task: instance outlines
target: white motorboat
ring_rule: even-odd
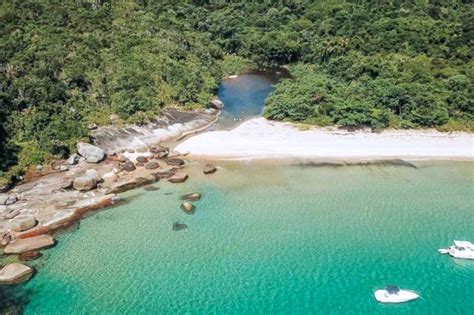
[[[412,291],[408,290],[402,290],[396,286],[392,285],[388,285],[385,289],[375,291],[374,296],[377,301],[383,303],[402,303],[412,301],[418,298],[419,296],[418,294]]]
[[[460,259],[469,259],[474,260],[474,244],[468,241],[461,241],[455,240],[453,245],[445,249],[440,249],[438,250],[440,254],[448,254],[452,257]]]

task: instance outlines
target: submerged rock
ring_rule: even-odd
[[[24,239],[19,239],[9,243],[5,248],[4,251],[5,254],[19,254],[30,251],[36,250],[53,246],[56,243],[53,237],[49,235],[42,235],[38,236]]]
[[[168,181],[172,183],[181,183],[187,180],[188,176],[186,173],[182,172],[177,172],[172,175],[172,176],[168,178]]]
[[[201,194],[199,193],[191,193],[189,194],[184,195],[180,198],[183,200],[192,201],[197,201],[201,199]]]
[[[160,190],[160,187],[155,186],[151,185],[149,186],[147,186],[143,187],[144,190],[149,191],[156,191]]]
[[[175,231],[183,230],[187,228],[187,225],[183,223],[173,223],[172,229]]]
[[[204,167],[204,171],[203,169],[204,174],[211,174],[216,172],[217,170],[217,169],[214,165],[210,164],[206,164]]]
[[[91,163],[97,163],[103,160],[105,156],[105,152],[100,148],[91,144],[81,142],[77,144],[77,150],[80,155],[86,159],[86,162]]]
[[[22,261],[28,261],[35,260],[41,257],[43,255],[38,251],[30,251],[23,253],[19,255],[19,260]]]
[[[0,270],[0,284],[15,284],[29,280],[34,271],[34,269],[30,267],[20,263],[12,263],[8,264]]]
[[[185,213],[190,214],[194,214],[195,210],[195,206],[192,204],[188,202],[185,202],[181,204],[181,208]]]
[[[95,179],[88,176],[81,176],[79,177],[78,177],[74,180],[73,185],[74,189],[81,191],[85,191],[90,190],[96,188],[97,184],[97,182]]]

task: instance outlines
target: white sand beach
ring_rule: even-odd
[[[197,135],[186,140],[177,146],[176,150],[182,153],[188,153],[192,156],[208,159],[263,159],[300,157],[305,158],[366,159],[386,158],[474,160],[474,134],[462,132],[445,133],[434,130],[389,130],[378,133],[363,131],[350,132],[333,128],[311,128],[306,131],[294,124],[270,121],[264,118],[256,118],[245,122],[233,130],[209,132]]]

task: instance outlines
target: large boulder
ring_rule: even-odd
[[[39,236],[23,239],[19,239],[9,243],[5,248],[4,251],[5,254],[19,254],[30,251],[53,246],[56,243],[53,237],[49,235],[41,235]]]
[[[12,263],[8,264],[0,270],[0,284],[15,284],[29,280],[29,279],[33,273],[34,269],[30,267],[20,263]]]
[[[93,179],[97,182],[100,182],[102,179],[101,175],[96,171],[98,170],[92,169],[88,169],[85,174],[85,176],[89,177],[89,178]]]
[[[95,179],[88,176],[82,176],[75,178],[73,184],[73,188],[80,191],[85,191],[90,190],[96,188],[97,184],[97,182]]]
[[[216,172],[217,170],[217,169],[214,165],[210,164],[206,164],[204,167],[204,171],[203,169],[204,174],[211,174]]]
[[[188,176],[186,173],[182,172],[177,172],[172,175],[172,176],[168,178],[168,181],[172,183],[181,183],[187,180]]]
[[[211,101],[210,107],[216,109],[220,110],[221,109],[225,106],[224,105],[222,101],[218,99],[215,99]]]
[[[77,150],[80,155],[86,159],[86,162],[91,163],[97,163],[103,160],[105,156],[105,152],[100,148],[91,144],[81,142],[77,144]]]
[[[185,164],[184,160],[177,158],[169,158],[165,160],[166,163],[171,166],[180,166]]]
[[[28,230],[36,226],[38,222],[37,221],[35,217],[28,217],[24,218],[18,219],[13,220],[12,225],[12,230],[18,232],[20,232]]]

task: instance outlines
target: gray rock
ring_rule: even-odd
[[[68,189],[72,187],[73,187],[73,180],[71,179],[66,178],[64,179],[63,179],[60,185],[60,189]]]
[[[18,215],[20,214],[20,210],[16,209],[12,210],[11,210],[3,217],[6,219],[12,219]]]
[[[98,128],[97,124],[93,123],[92,123],[88,125],[88,130],[94,130]]]
[[[133,149],[127,149],[126,151],[129,153],[135,153],[135,150]]]
[[[124,163],[124,167],[123,165],[125,171],[130,172],[135,171],[136,169],[136,167],[132,161],[128,160]]]
[[[180,198],[183,200],[192,201],[197,201],[201,199],[201,194],[199,193],[191,193],[189,194],[184,195]]]
[[[36,226],[38,222],[37,221],[34,217],[26,217],[28,218],[16,219],[12,222],[12,230],[18,232],[20,232],[28,230]]]
[[[15,284],[29,280],[29,279],[33,273],[34,269],[30,267],[20,263],[12,263],[8,264],[0,270],[0,284]]]
[[[180,205],[182,206],[180,206],[183,211],[188,214],[194,214],[195,210],[195,206],[192,204],[188,202],[185,202]]]
[[[177,172],[172,175],[172,176],[168,178],[168,181],[172,183],[181,183],[187,180],[188,176],[186,173],[182,172]]]
[[[103,160],[105,156],[105,152],[100,148],[91,144],[81,142],[77,144],[77,150],[80,155],[86,159],[86,162],[91,163],[97,163]]]
[[[59,171],[62,172],[68,171],[69,169],[67,166],[63,165],[62,165],[59,167]]]
[[[168,156],[169,152],[167,151],[162,151],[155,155],[155,157],[160,159],[165,158]]]
[[[96,188],[97,184],[97,181],[94,179],[88,176],[81,176],[74,179],[73,185],[74,189],[81,191],[85,191],[90,190]]]
[[[165,161],[168,165],[173,166],[180,166],[185,164],[184,160],[177,158],[168,158],[170,159],[166,159]]]
[[[98,170],[92,169],[88,169],[85,174],[85,176],[89,177],[93,179],[97,182],[100,182],[102,179],[101,175],[96,171]]]
[[[77,154],[73,154],[66,160],[66,164],[70,165],[74,165],[78,163],[79,159],[79,156]]]
[[[150,162],[145,165],[145,169],[155,169],[160,167],[159,163],[154,161]]]
[[[11,195],[7,197],[6,200],[4,200],[3,204],[6,205],[10,205],[16,203],[18,201],[18,197],[14,195]]]
[[[138,156],[136,159],[137,162],[142,163],[147,163],[148,161],[148,159],[146,157],[142,156]]]
[[[211,107],[212,108],[220,110],[221,109],[225,106],[224,105],[222,101],[218,99],[213,99],[215,100],[212,100],[210,105]]]
[[[211,174],[216,172],[217,170],[217,169],[214,165],[210,164],[206,164],[204,167],[204,171],[203,169],[204,174]]]
[[[30,237],[32,238],[19,239],[9,243],[5,248],[4,251],[5,254],[19,254],[30,251],[53,246],[56,243],[53,237],[49,235],[39,235],[41,236]]]
[[[36,168],[38,171],[42,171],[44,167],[42,166],[44,165],[37,165]]]

